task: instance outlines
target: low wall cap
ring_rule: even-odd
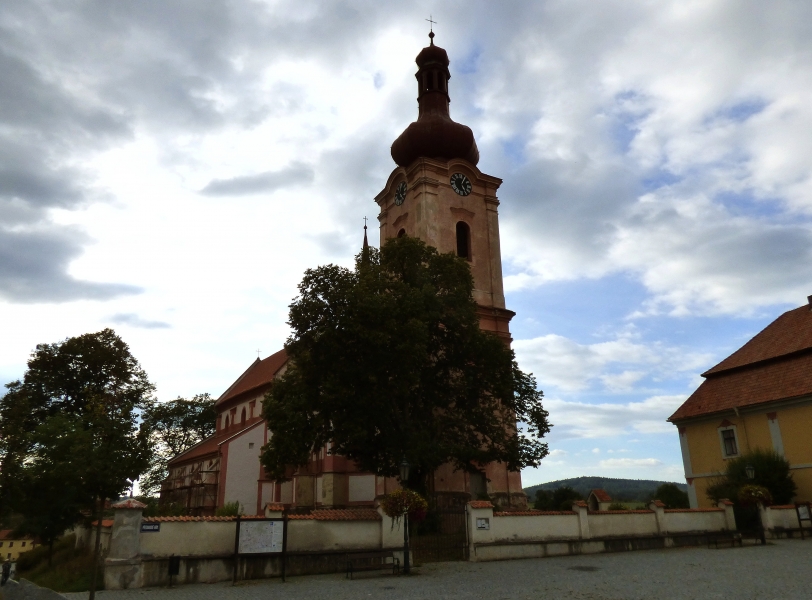
[[[478,509],[482,509],[493,508],[493,504],[489,501],[483,500],[478,500],[474,501],[470,501],[469,504],[471,508]]]
[[[143,509],[147,507],[147,505],[133,498],[128,498],[123,501],[113,504],[111,508],[116,509]]]

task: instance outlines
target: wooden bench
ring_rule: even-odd
[[[742,548],[742,535],[737,532],[732,532],[730,533],[722,533],[708,536],[708,547],[710,550],[712,543],[718,550],[720,542],[729,543],[732,548],[737,544]]]
[[[354,572],[389,569],[391,566],[393,575],[399,574],[400,564],[399,558],[395,557],[393,551],[381,550],[383,551],[370,552],[354,554],[349,557],[347,564],[347,572],[346,577],[352,580]],[[387,562],[389,558],[392,562]]]

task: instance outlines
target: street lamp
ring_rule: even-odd
[[[754,467],[750,464],[747,464],[745,468],[745,472],[748,479],[753,480],[755,477],[755,471]]]
[[[759,511],[759,530],[760,540],[762,545],[766,545],[766,540],[765,536],[764,525],[761,519],[760,510]],[[748,464],[745,468],[745,472],[748,479],[752,481],[755,477],[755,470],[752,464]]]
[[[409,530],[408,509],[404,514],[404,574],[409,575],[410,571],[409,540]],[[404,457],[400,465],[400,476],[401,486],[406,490],[409,476],[410,466],[405,457]]]

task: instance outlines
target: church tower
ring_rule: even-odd
[[[445,50],[433,44],[434,33],[429,33],[431,43],[417,55],[418,118],[392,143],[391,154],[397,166],[389,177],[384,188],[375,198],[380,208],[379,218],[381,244],[388,238],[404,235],[417,237],[442,253],[453,252],[469,261],[474,281],[474,298],[479,307],[481,329],[494,332],[510,344],[509,322],[515,313],[506,309],[503,288],[498,219],[498,200],[496,193],[503,180],[483,173],[477,167],[479,153],[471,128],[452,121],[449,111],[449,59]]]
[[[391,146],[391,155],[397,166],[390,175],[384,188],[374,199],[380,208],[379,218],[381,243],[390,238],[405,235],[417,237],[442,253],[453,252],[469,261],[474,281],[474,299],[477,304],[481,328],[500,336],[508,346],[511,341],[509,323],[515,313],[506,309],[503,287],[498,218],[499,201],[496,194],[503,180],[481,172],[477,167],[479,152],[471,128],[452,121],[449,111],[449,59],[445,50],[433,44],[434,33],[429,33],[430,45],[422,49],[417,58],[418,118],[406,128]],[[453,495],[464,491],[475,499],[487,496],[499,505],[526,506],[526,497],[522,490],[520,473],[507,471],[505,464],[492,463],[483,466],[480,475],[456,472],[447,464],[435,473],[432,491]]]

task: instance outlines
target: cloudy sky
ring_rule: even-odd
[[[305,268],[330,262],[349,265],[361,242],[363,218],[378,215],[373,199],[394,167],[389,145],[416,116],[414,58],[427,41],[427,17],[433,14],[438,42],[451,58],[451,116],[475,130],[484,172],[503,178],[500,213],[505,280],[517,355],[523,368],[537,375],[554,427],[549,437],[552,453],[541,468],[524,472],[525,485],[582,474],[677,480],[682,476],[676,430],[664,421],[701,381],[699,376],[785,310],[804,304],[812,287],[812,4],[802,1],[684,0],[445,2],[187,0],[90,1],[4,0],[0,25],[0,382],[19,378],[33,346],[112,326],[123,337],[166,399],[206,392],[217,396],[258,356],[278,351],[287,335],[286,310]]]

